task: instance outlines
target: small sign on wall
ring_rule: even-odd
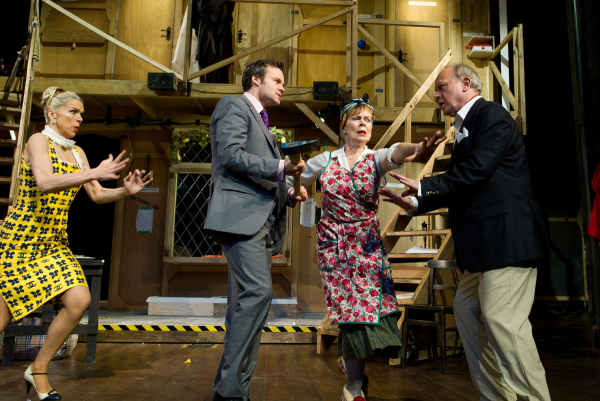
[[[137,214],[136,219],[136,229],[139,234],[148,234],[152,233],[153,218],[153,214],[154,210],[149,207],[140,207]]]

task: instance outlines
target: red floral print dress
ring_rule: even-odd
[[[378,324],[381,317],[398,311],[389,262],[383,246],[377,214],[378,208],[380,177],[374,158],[375,154],[371,153],[354,165],[350,171],[342,166],[338,156],[329,154],[329,161],[319,178],[322,191],[322,216],[317,227],[317,245],[318,259],[330,322],[334,324],[358,323],[363,324]]]

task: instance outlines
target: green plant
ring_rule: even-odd
[[[169,143],[170,148],[172,151],[172,155],[171,160],[176,163],[181,162],[180,150],[184,148],[191,147],[198,145],[203,147],[211,143],[208,126],[203,128],[179,132],[178,131],[174,132],[173,136]],[[270,127],[269,130],[275,138],[278,143],[282,143],[289,142],[292,138],[291,132],[279,130],[275,127]]]

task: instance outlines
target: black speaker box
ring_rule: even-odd
[[[335,101],[339,99],[339,86],[338,82],[332,81],[313,81],[313,96],[314,100]]]
[[[152,90],[177,90],[177,81],[175,77],[174,73],[158,72],[148,72],[147,87]]]

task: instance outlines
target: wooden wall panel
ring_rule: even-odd
[[[240,53],[269,40],[280,36],[291,31],[293,23],[292,5],[257,4],[245,3],[236,3],[234,11],[234,21],[233,25],[234,39],[234,54]],[[233,67],[234,83],[241,84],[242,74],[247,65],[259,59],[274,59],[283,62],[287,69],[285,77],[286,83],[291,82],[291,69],[293,53],[291,51],[293,39],[289,39],[235,61]],[[240,30],[244,33],[241,37],[242,41],[238,44],[237,37]]]
[[[174,27],[175,19],[180,23],[181,17],[175,18],[175,0],[120,0],[118,14],[117,39],[150,58],[167,67],[171,65],[172,48],[176,45],[173,39],[168,41],[160,35],[166,35],[161,30]],[[114,70],[114,79],[124,80],[147,81],[147,72],[155,72],[159,70],[123,49],[117,48],[115,53]]]
[[[439,53],[439,29],[426,27],[396,27],[396,54],[400,49],[405,53],[403,65],[409,69],[413,74],[423,82],[427,79],[432,70],[436,67],[440,60]],[[444,23],[447,30],[448,16],[448,1],[437,1],[435,7],[409,4],[409,0],[396,0],[396,20],[421,21]],[[418,90],[417,86],[401,72],[396,71],[396,106],[402,105],[409,101]],[[417,107],[436,107],[435,103],[428,97],[424,97]],[[448,48],[448,36],[446,31],[444,49]]]
[[[346,37],[347,31],[344,23],[351,14],[347,14],[322,26],[316,27],[301,34],[298,43],[298,86],[312,86],[314,81],[337,81],[342,88],[346,83]],[[366,92],[377,106],[374,80],[375,74],[385,76],[384,66],[376,70],[375,65],[375,55],[380,53],[372,46],[367,43],[367,47],[358,50],[358,92],[360,97]],[[341,7],[304,5],[300,7],[305,25],[340,10]],[[375,18],[375,14],[385,15],[385,10],[380,0],[376,2],[368,1],[359,2],[359,14],[366,14]],[[384,42],[383,28],[378,26],[365,28]],[[384,98],[381,105],[385,104]]]
[[[107,43],[101,45],[95,44],[75,44],[74,48],[72,43],[48,43],[44,38],[61,31],[72,30],[87,32],[84,27],[63,14],[45,5],[42,15],[45,20],[42,24],[43,31],[41,36],[42,48],[41,62],[39,68],[40,77],[74,78],[103,79],[106,61]],[[105,10],[74,9],[69,11],[103,31],[108,32],[110,23]]]
[[[158,188],[159,192],[141,192],[132,197],[125,198],[123,216],[120,225],[115,225],[115,230],[121,229],[121,243],[117,248],[113,247],[113,259],[118,258],[118,266],[114,266],[111,272],[111,287],[116,287],[116,294],[119,300],[111,299],[113,305],[119,305],[121,301],[133,309],[145,309],[147,297],[161,294],[163,263],[162,264],[163,252],[169,163],[164,159],[152,158],[150,162],[150,167],[154,174],[153,188]],[[134,158],[129,171],[145,168],[144,153],[163,153],[163,149],[171,136],[170,132],[159,133],[155,131],[150,135],[146,132],[137,132],[130,134],[134,152],[142,157]],[[138,211],[143,206],[149,206],[154,208],[152,234],[139,234],[136,229],[136,219]],[[115,272],[116,277],[112,277]]]

